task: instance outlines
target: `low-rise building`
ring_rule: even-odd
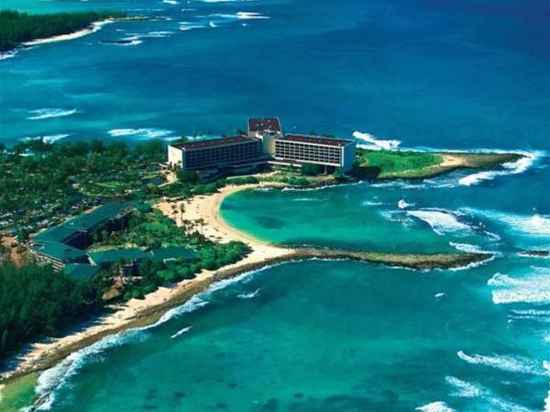
[[[89,263],[88,257],[84,249],[92,244],[94,235],[100,231],[104,230],[109,232],[119,230],[126,226],[129,213],[136,207],[130,202],[111,202],[58,225],[42,231],[32,237],[32,251],[39,262],[52,264],[56,270],[62,270],[67,263]]]

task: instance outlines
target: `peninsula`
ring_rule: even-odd
[[[106,144],[99,141],[49,144],[39,139],[23,142],[10,148],[0,147],[0,209],[4,211],[0,218],[3,239],[0,260],[3,285],[39,291],[37,297],[47,295],[53,304],[47,330],[34,316],[32,294],[21,300],[16,295],[6,301],[13,307],[28,305],[30,319],[9,318],[1,327],[8,332],[0,349],[5,360],[2,377],[11,382],[15,377],[47,368],[69,354],[106,336],[133,327],[154,323],[169,309],[178,305],[218,281],[272,264],[313,258],[350,259],[415,269],[459,268],[491,259],[491,254],[462,252],[437,254],[384,253],[275,245],[258,240],[231,227],[219,216],[219,209],[225,197],[242,190],[330,185],[357,181],[356,171],[375,166],[381,170],[373,179],[390,178],[390,164],[394,178],[410,176],[410,170],[443,167],[447,172],[459,168],[495,167],[522,158],[520,154],[416,153],[389,152],[356,150],[354,141],[329,137],[278,134],[268,129],[280,123],[275,119],[251,119],[248,132],[236,137],[198,142],[182,141],[166,146],[161,142],[151,142],[130,147],[118,142]],[[32,274],[38,271],[57,282],[34,283]],[[94,318],[93,325],[74,331],[66,327]],[[22,321],[35,325],[22,335],[18,325]],[[206,162],[208,167],[189,167],[192,163]],[[70,298],[56,299],[62,289]],[[24,351],[20,353],[22,346],[38,340]],[[69,318],[55,314],[72,313]],[[267,156],[274,149],[275,157]]]

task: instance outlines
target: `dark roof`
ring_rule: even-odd
[[[130,202],[111,202],[96,208],[90,212],[84,213],[57,226],[45,230],[34,236],[33,240],[40,242],[63,242],[75,233],[81,231],[86,231],[94,228],[110,219],[114,218],[134,204]]]
[[[86,264],[74,263],[76,264],[69,264],[64,267],[65,274],[74,278],[84,278],[84,279],[92,277],[98,273],[101,268],[97,266]]]
[[[89,255],[93,262],[97,265],[109,265],[117,263],[121,261],[130,262],[139,260],[144,258],[146,253],[143,249],[137,248],[119,248],[115,249],[112,249],[94,252],[90,252]]]
[[[59,242],[51,241],[49,242],[45,242],[40,244],[35,247],[35,251],[40,254],[60,261],[64,263],[71,262],[86,257],[86,253],[84,251],[77,249],[73,247]]]
[[[178,148],[184,150],[202,150],[200,149],[219,147],[229,145],[246,143],[253,142],[258,142],[259,140],[251,137],[243,136],[232,136],[223,138],[203,140],[182,143],[173,145],[173,147]]]
[[[333,138],[317,136],[305,135],[295,135],[286,135],[282,140],[286,140],[298,142],[302,142],[315,144],[319,144],[333,146],[337,146],[341,147],[350,144],[355,143],[351,140]]]
[[[281,126],[280,122],[278,118],[250,118],[248,122],[248,128],[250,132],[264,131],[279,132],[281,131]]]
[[[192,250],[182,246],[170,246],[148,251],[140,248],[123,248],[111,249],[89,253],[89,256],[96,265],[109,265],[117,263],[122,260],[126,262],[137,262],[145,260],[162,261],[176,259],[193,259],[197,257],[197,253]]]

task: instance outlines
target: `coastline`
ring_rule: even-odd
[[[18,51],[41,45],[66,41],[73,40],[90,35],[99,31],[105,26],[112,23],[123,21],[128,21],[145,20],[145,17],[137,16],[132,16],[128,17],[112,17],[93,22],[87,27],[71,33],[62,34],[44,38],[40,38],[25,42],[23,42],[14,48],[9,50],[0,51],[0,61],[14,57]]]
[[[530,159],[530,156],[522,153],[510,152],[501,153],[497,152],[468,152],[436,151],[431,153],[442,157],[442,162],[428,167],[395,172],[384,173],[376,177],[376,180],[411,179],[413,180],[433,178],[459,170],[468,170],[480,172],[487,171],[499,167],[505,167],[521,161],[524,159]]]
[[[155,206],[167,216],[174,220],[179,227],[190,221],[199,225],[199,231],[210,240],[226,242],[235,240],[247,243],[252,250],[243,260],[214,271],[203,270],[193,279],[182,281],[170,287],[163,287],[145,296],[143,300],[133,299],[123,304],[107,307],[113,312],[102,316],[91,324],[76,331],[69,332],[63,337],[33,344],[25,351],[7,362],[8,367],[0,373],[0,382],[5,384],[18,377],[50,368],[73,352],[88,346],[107,336],[132,328],[150,325],[158,321],[166,311],[180,305],[218,281],[235,277],[241,274],[275,264],[316,258],[325,259],[348,259],[413,269],[458,268],[474,263],[481,263],[493,256],[485,254],[439,254],[429,255],[407,254],[391,254],[312,248],[296,249],[273,245],[255,238],[232,227],[220,217],[219,210],[224,199],[231,194],[241,191],[269,187],[280,188],[286,185],[278,183],[267,182],[256,184],[249,184],[237,186],[226,186],[216,193],[179,201],[162,200]]]
[[[246,185],[242,186],[229,186],[212,195],[196,197],[187,201],[189,206],[176,222],[178,226],[182,226],[182,220],[196,220],[198,211],[207,211],[215,224],[204,226],[203,234],[211,239],[218,240],[221,236],[225,241],[238,240],[246,242],[252,249],[251,253],[239,262],[224,267],[215,271],[202,270],[194,279],[182,281],[170,287],[163,287],[145,296],[143,300],[133,299],[123,304],[107,307],[113,312],[102,316],[90,325],[61,337],[50,341],[31,344],[27,350],[11,359],[7,359],[7,368],[0,373],[0,382],[7,382],[14,378],[35,371],[47,369],[73,352],[89,345],[107,336],[129,328],[154,324],[168,309],[178,306],[216,281],[228,278],[272,264],[289,260],[295,250],[272,246],[230,228],[222,219],[217,217],[217,212],[221,203],[226,196],[240,190],[245,190],[257,185]],[[165,214],[174,202],[164,201],[157,205]]]
[[[46,38],[42,38],[22,43],[21,44],[22,47],[31,47],[39,45],[65,41],[72,40],[86,36],[94,33],[102,29],[105,25],[113,23],[117,20],[113,18],[109,18],[101,21],[94,22],[89,26],[85,28],[72,33],[58,35]]]

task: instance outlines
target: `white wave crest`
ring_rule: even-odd
[[[523,173],[529,169],[537,159],[538,155],[534,153],[520,153],[524,156],[514,162],[509,162],[502,165],[505,170],[483,171],[472,174],[459,179],[459,184],[465,186],[470,186],[478,184],[484,181],[488,181],[500,176],[514,175]]]
[[[367,143],[366,145],[359,145],[359,147],[372,150],[396,150],[400,146],[401,142],[400,140],[390,139],[380,139],[373,135],[369,133],[355,131],[352,136],[357,139],[363,141]]]
[[[428,404],[415,408],[416,411],[427,412],[454,412],[455,410],[447,405],[445,402],[439,401],[435,401],[437,402],[432,402]]]
[[[27,137],[22,139],[23,141],[40,140],[46,143],[52,144],[69,136],[71,135],[69,134],[58,134],[54,135],[47,135],[43,136]]]
[[[442,292],[439,292],[437,293],[433,296],[437,299],[441,299],[446,296],[446,294]]]
[[[76,108],[72,109],[52,108],[44,108],[42,109],[30,110],[28,114],[32,114],[26,119],[33,120],[40,120],[54,118],[70,116],[78,112]]]
[[[445,381],[455,389],[455,392],[451,393],[451,396],[458,397],[470,398],[479,397],[486,393],[486,392],[481,386],[461,380],[461,379],[451,376],[446,376]]]
[[[270,19],[270,17],[257,12],[248,12],[240,11],[234,14],[224,14],[220,13],[212,14],[211,17],[215,17],[227,19],[248,20],[263,20]]]
[[[190,31],[196,29],[203,29],[207,27],[206,25],[198,23],[195,23],[182,21],[182,22],[179,23],[179,30],[182,31]]]
[[[497,273],[488,280],[487,284],[493,287],[492,295],[493,303],[498,304],[525,303],[538,304],[543,304],[550,303],[550,273],[547,269],[547,272],[537,273],[514,277],[501,273]]]
[[[457,356],[469,364],[486,366],[508,372],[525,374],[543,376],[550,376],[547,370],[544,369],[542,364],[527,358],[502,355],[494,355],[490,356],[475,354],[469,355],[462,351],[458,351]]]
[[[239,298],[242,299],[252,299],[258,295],[260,291],[260,289],[256,289],[255,291],[248,293],[242,293],[236,296]]]
[[[466,231],[470,230],[470,226],[460,222],[454,214],[450,212],[442,210],[419,210],[415,211],[408,211],[407,214],[425,222],[439,235],[443,235],[450,232]]]
[[[190,326],[188,326],[181,329],[171,336],[171,339],[174,339],[190,331],[193,328]]]
[[[17,51],[13,50],[12,51],[2,52],[0,52],[0,61],[3,60],[9,59],[15,57],[15,56],[17,53]]]
[[[132,342],[140,342],[148,337],[139,330],[130,330],[122,333],[106,337],[90,346],[80,350],[71,354],[57,365],[45,371],[39,376],[35,390],[38,397],[35,410],[49,410],[55,401],[57,392],[68,383],[69,379],[77,373],[82,367],[91,362],[97,362],[103,360],[102,353],[106,350]]]
[[[456,390],[450,394],[450,396],[464,398],[476,398],[485,401],[490,407],[490,409],[485,409],[490,411],[513,412],[534,412],[529,409],[522,406],[500,398],[496,396],[488,389],[478,384],[468,382],[452,376],[447,376],[445,379],[446,383],[453,387]]]
[[[112,137],[131,137],[129,136],[154,139],[157,138],[167,138],[171,136],[174,132],[172,130],[149,128],[140,128],[136,129],[128,128],[123,129],[112,129],[107,132]]]
[[[171,5],[177,5],[180,3],[176,0],[162,0],[162,4],[163,3]]]
[[[403,199],[400,199],[398,203],[398,208],[401,209],[406,209],[415,205],[407,202]]]

